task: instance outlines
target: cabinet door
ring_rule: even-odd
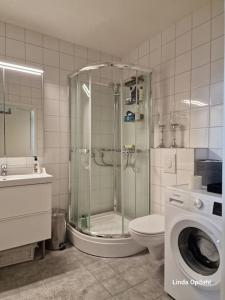
[[[48,211],[52,210],[51,209],[51,183],[45,184],[39,184],[33,185],[19,186],[0,188],[0,220],[3,219],[19,216]]]
[[[0,251],[13,248],[48,239],[51,237],[51,212],[44,213],[36,214],[7,219],[0,221]]]

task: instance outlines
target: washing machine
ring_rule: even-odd
[[[186,185],[168,188],[166,204],[166,220],[165,243],[165,291],[176,300],[220,300],[220,294],[221,266],[220,264],[221,258],[222,215],[222,199],[221,195],[210,193],[204,190],[194,191],[190,191]]]

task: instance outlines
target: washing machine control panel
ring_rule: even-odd
[[[210,193],[209,193],[205,190],[200,190],[199,192],[195,191],[188,191],[187,187],[183,187],[179,190],[178,186],[174,187],[176,188],[170,187],[168,190],[168,204],[174,206],[179,207],[186,210],[200,214],[208,216],[212,215],[216,218],[221,218],[222,214],[222,199],[221,195]]]
[[[205,215],[209,215],[222,216],[222,199],[218,197],[210,195],[197,193],[190,193],[190,197],[191,199],[189,208],[191,212],[192,211]]]

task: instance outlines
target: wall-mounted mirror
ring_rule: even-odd
[[[6,156],[9,157],[28,157],[38,155],[40,155],[39,151],[43,148],[43,99],[42,95],[43,85],[43,73],[41,70],[37,70],[21,66],[11,67],[7,66],[0,69],[0,157]]]

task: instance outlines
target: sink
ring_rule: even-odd
[[[52,175],[50,175],[45,172],[44,173],[36,174],[38,173],[28,174],[10,175],[4,176],[0,176],[0,188],[5,187],[22,185],[39,184],[44,183],[48,183],[52,182]]]

